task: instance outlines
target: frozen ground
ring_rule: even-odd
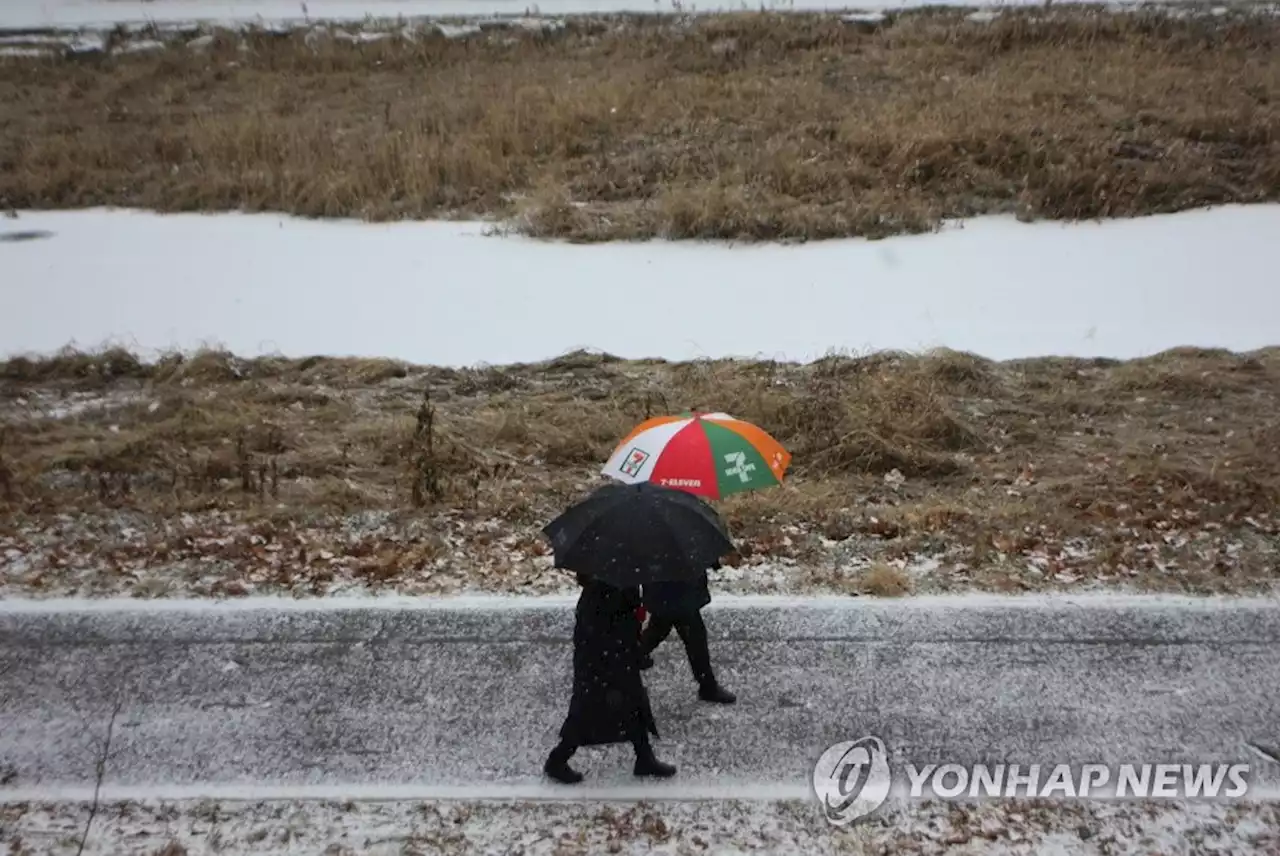
[[[83,852],[88,856],[198,856],[233,853],[345,856],[452,856],[463,853],[518,853],[527,856],[584,856],[605,853],[644,856],[763,853],[785,856],[827,856],[831,854],[954,854],[958,856],[1084,856],[1225,854],[1271,856],[1280,848],[1280,808],[1275,805],[1155,803],[1036,805],[986,803],[962,807],[933,803],[887,812],[882,821],[843,830],[824,825],[810,803],[658,802],[624,805],[577,803],[430,803],[412,802],[342,803],[305,802],[259,803],[195,801],[106,804],[97,814]],[[0,848],[12,854],[76,855],[88,813],[87,805],[0,806]]]
[[[270,215],[169,215],[105,210],[29,213],[0,223],[0,232],[43,233],[43,238],[0,243],[6,310],[0,317],[0,348],[7,354],[118,342],[143,351],[218,343],[244,356],[266,353],[376,356],[453,366],[540,360],[583,346],[629,357],[757,356],[806,360],[837,349],[919,349],[941,345],[998,359],[1043,355],[1133,357],[1185,345],[1248,350],[1280,342],[1280,290],[1274,289],[1274,272],[1280,265],[1280,205],[1257,205],[1106,222],[1022,224],[1003,217],[975,219],[933,235],[823,242],[800,246],[741,246],[653,243],[576,246],[486,235],[483,224],[317,222]]]
[[[437,18],[500,15],[558,15],[618,13],[672,13],[753,10],[819,11],[853,9],[868,11],[900,9],[931,5],[994,7],[1044,4],[1029,0],[1008,0],[994,3],[977,0],[793,0],[305,0],[97,0],[5,0],[0,6],[0,29],[106,27],[121,23],[150,23],[167,24],[196,22],[226,25],[245,21],[269,24],[302,24],[313,20],[356,21],[368,18],[429,17]],[[1122,0],[1117,6],[1133,5],[1138,0]]]

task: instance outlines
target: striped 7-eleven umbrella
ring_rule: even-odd
[[[639,425],[619,443],[601,471],[605,475],[626,483],[648,481],[715,499],[742,492],[780,484],[791,461],[791,455],[768,433],[756,426],[723,413],[690,413],[652,418]]]

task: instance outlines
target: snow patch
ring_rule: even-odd
[[[17,35],[0,35],[0,45],[64,45],[73,37],[63,34],[56,35],[46,34],[21,34]]]
[[[676,15],[743,10],[742,0],[701,0],[695,3],[676,0],[541,0],[535,3],[522,0],[308,0],[304,3],[296,0],[6,0],[0,7],[0,28],[79,27],[109,27],[121,23],[217,22],[222,24],[249,23],[306,23],[318,20],[361,21],[368,19],[433,18],[521,15],[550,16],[617,13]],[[748,8],[781,11],[847,11],[851,4],[837,0],[754,0]],[[964,0],[882,0],[858,5],[870,10],[908,8],[929,5],[972,6]],[[1039,0],[1015,0],[1016,5],[1040,5]]]
[[[887,16],[882,12],[858,12],[847,14],[842,16],[842,20],[847,23],[870,23],[874,24],[881,23],[887,20]]]
[[[487,236],[488,223],[425,222],[382,224],[305,220],[273,215],[172,215],[104,210],[22,213],[23,226],[54,233],[47,241],[17,243],[5,249],[6,311],[0,315],[0,337],[6,353],[51,352],[74,340],[85,344],[126,337],[144,351],[189,350],[215,341],[240,354],[374,356],[447,366],[536,361],[584,347],[635,358],[759,357],[808,361],[836,351],[915,350],[944,346],[1002,360],[1044,355],[1131,358],[1185,345],[1250,350],[1280,342],[1280,295],[1271,275],[1280,265],[1280,204],[1228,207],[1106,222],[1022,224],[1011,217],[984,217],[947,225],[939,233],[886,239],[825,241],[796,246],[650,242],[582,246]],[[660,325],[621,323],[642,291],[650,305],[682,305]],[[786,308],[788,324],[759,307]],[[220,265],[189,265],[190,260],[217,256]],[[175,283],[171,271],[186,267],[189,273]]]
[[[258,27],[280,31],[310,26],[318,21],[360,23],[368,26],[408,20],[474,19],[548,21],[558,27],[563,16],[628,14],[680,16],[748,10],[845,13],[848,23],[878,23],[880,13],[932,6],[960,8],[980,7],[994,15],[1011,8],[1045,6],[1043,0],[995,0],[991,2],[964,0],[873,0],[855,5],[839,0],[706,0],[697,3],[678,0],[542,0],[536,3],[517,0],[257,0],[5,0],[0,5],[0,30],[27,30],[76,28],[110,30],[120,25],[135,32],[150,28],[191,30],[201,26],[232,28]],[[1141,0],[1122,0],[1107,5],[1110,12],[1158,11],[1181,17],[1220,17],[1231,13],[1276,14],[1275,5],[1251,4],[1184,9],[1183,2],[1193,6],[1193,0],[1180,0],[1154,5]],[[1070,4],[1097,0],[1063,0]]]
[[[127,42],[117,48],[117,52],[130,54],[135,53],[141,53],[162,50],[166,47],[163,42],[153,39],[144,39],[135,41]]]

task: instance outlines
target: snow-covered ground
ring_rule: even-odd
[[[366,855],[520,853],[526,856],[596,854],[727,854],[768,853],[774,856],[876,853],[1007,856],[1092,856],[1096,854],[1274,854],[1280,846],[1280,809],[1273,805],[1148,803],[1025,805],[1005,802],[967,805],[922,804],[851,828],[837,829],[824,825],[811,802],[750,803],[725,801],[684,803],[666,802],[612,805],[595,803],[316,803],[158,802],[109,804],[100,808],[86,838],[85,856],[199,856],[216,853]],[[0,847],[14,853],[77,854],[89,812],[87,805],[0,806]]]
[[[832,0],[4,0],[0,5],[0,29],[95,27],[145,23],[168,24],[196,22],[226,26],[246,22],[273,25],[293,25],[319,20],[342,21],[420,17],[468,17],[502,15],[565,15],[621,13],[659,14],[747,10],[824,11],[853,9],[865,11],[906,9],[924,6],[1001,7],[1045,5],[1035,0]],[[1113,6],[1134,6],[1141,0],[1121,0]]]
[[[0,223],[0,232],[48,233],[33,240],[0,241],[5,311],[0,314],[0,353],[49,352],[72,343],[85,349],[116,342],[143,352],[218,344],[241,354],[380,356],[441,365],[537,361],[577,348],[599,349],[625,357],[689,358],[739,356],[806,360],[839,350],[918,349],[945,346],[998,359],[1045,355],[1135,357],[1182,345],[1248,350],[1280,343],[1280,241],[1280,205],[1253,205],[1106,222],[1021,224],[1010,217],[987,217],[949,226],[939,233],[876,241],[844,240],[793,246],[748,246],[655,242],[580,246],[486,235],[486,224],[440,222],[383,224],[303,220],[273,215],[173,215],[101,210],[26,213]]]

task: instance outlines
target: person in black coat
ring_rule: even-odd
[[[699,686],[699,697],[705,701],[726,704],[735,703],[736,696],[719,685],[712,669],[707,630],[700,613],[711,600],[707,575],[703,574],[697,583],[668,582],[643,585],[643,604],[649,615],[649,622],[642,634],[641,641],[644,659],[641,667],[647,669],[653,665],[651,654],[668,636],[674,627],[684,644],[693,675]]]
[[[670,777],[677,769],[656,759],[649,738],[659,736],[641,674],[640,625],[635,611],[640,602],[638,589],[619,589],[580,574],[577,579],[583,586],[577,605],[573,644],[573,688],[568,714],[560,730],[560,743],[549,753],[543,772],[560,783],[571,784],[580,782],[583,777],[567,763],[579,747],[630,741],[635,751],[634,773],[638,776]]]

